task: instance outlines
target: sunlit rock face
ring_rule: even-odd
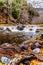
[[[27,0],[27,3],[29,3],[35,8],[43,8],[43,0]]]

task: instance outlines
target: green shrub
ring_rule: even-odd
[[[4,3],[1,1],[0,2],[0,6],[3,6]]]
[[[15,19],[17,19],[19,15],[19,11],[17,9],[13,9],[12,14]]]
[[[4,2],[0,1],[0,12],[3,12],[2,6],[4,5]]]

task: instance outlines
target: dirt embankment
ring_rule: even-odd
[[[34,24],[43,23],[43,13],[41,13],[40,12],[39,17],[33,17],[32,24]]]
[[[0,13],[0,23],[6,23],[6,15],[4,13]]]

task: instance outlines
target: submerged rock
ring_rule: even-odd
[[[18,26],[17,27],[18,30],[23,30],[25,26],[21,24]]]

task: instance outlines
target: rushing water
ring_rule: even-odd
[[[19,30],[17,29],[17,26],[12,26],[10,27],[10,26],[7,27],[7,26],[5,27],[5,26],[4,27],[2,26],[0,28],[3,29],[1,34],[0,34],[0,39],[1,39],[1,35],[2,35],[2,39],[5,39],[3,40],[5,42],[6,40],[11,42],[15,42],[15,43],[22,43],[23,41],[25,41],[25,40],[35,40],[36,39],[36,35],[40,35],[40,32],[36,33],[36,30],[39,29],[39,26],[25,26],[25,28],[23,30]],[[8,30],[9,27],[9,30]],[[3,35],[2,35],[3,32]],[[4,37],[3,36],[4,35]],[[10,31],[9,30],[10,30]],[[5,41],[4,40],[5,40]]]
[[[9,28],[11,31],[12,32],[30,32],[30,30],[31,28],[33,33],[34,32],[38,29],[40,29],[40,27],[35,25],[31,25],[33,26],[29,25],[30,26],[27,25],[26,25],[23,30],[19,30],[18,31],[17,26],[0,26],[0,28],[3,28],[1,29],[8,31],[5,29]]]

